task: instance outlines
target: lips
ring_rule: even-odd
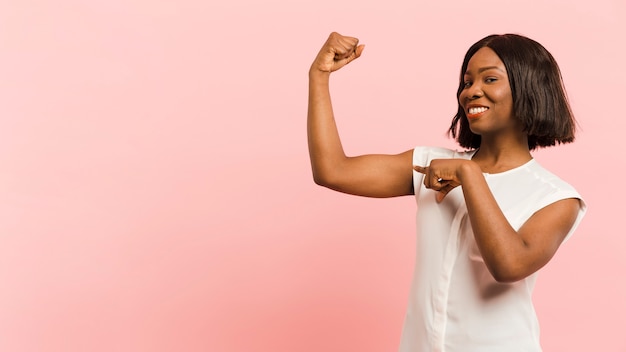
[[[490,108],[483,106],[469,106],[467,110],[467,114],[466,112],[467,117],[471,119],[480,117],[482,114],[486,112]]]

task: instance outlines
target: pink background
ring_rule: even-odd
[[[332,77],[333,97],[345,148],[349,154],[401,152],[419,144],[455,147],[444,133],[454,112],[458,70],[467,47],[489,33],[522,32],[544,44],[560,63],[570,98],[581,127],[577,143],[536,153],[536,159],[577,187],[587,200],[590,211],[575,235],[541,273],[535,295],[545,351],[626,351],[626,242],[623,207],[626,191],[621,182],[626,164],[622,140],[626,129],[625,8],[623,0],[559,1],[333,1],[71,0],[3,0],[0,7],[0,351],[202,351],[221,352],[394,351],[398,344],[414,259],[414,201],[410,198],[374,200],[338,194],[314,185],[309,168],[305,128],[308,66],[330,31],[357,36],[367,45],[363,57]]]

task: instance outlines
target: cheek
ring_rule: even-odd
[[[512,106],[512,95],[510,90],[508,89],[504,89],[496,92],[494,97],[500,104],[504,105],[508,105]]]
[[[463,90],[458,96],[457,101],[461,107],[464,104],[462,103],[466,98],[466,97]]]

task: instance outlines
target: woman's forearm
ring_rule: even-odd
[[[313,175],[316,182],[322,184],[330,177],[333,169],[341,160],[346,158],[341,142],[334,117],[331,100],[329,86],[330,73],[320,71],[312,67],[309,76],[309,91],[308,104],[307,131],[309,151]]]
[[[523,239],[509,223],[496,201],[490,190],[479,166],[472,162],[464,164],[461,174],[461,182],[469,217],[474,234],[475,240],[487,267],[497,281],[515,281],[521,279],[527,271],[525,267],[528,249]]]

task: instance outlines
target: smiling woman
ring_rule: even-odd
[[[494,51],[487,47],[484,47],[477,51],[470,60],[463,78],[463,89],[459,97],[459,104],[464,108],[472,133],[481,136],[494,133],[501,135],[508,133],[520,134],[523,138],[524,134],[519,132],[523,130],[521,122],[513,117],[513,100],[505,66]],[[490,124],[481,126],[480,122],[486,120]]]
[[[520,122],[528,136],[529,149],[551,146],[556,144],[574,142],[575,124],[562,81],[560,70],[554,58],[542,45],[531,39],[514,34],[488,36],[474,44],[467,52],[461,70],[457,95],[460,105],[449,130],[463,148],[480,148],[481,135],[472,132],[466,117],[470,118],[461,99],[468,99],[473,91],[468,91],[477,79],[472,77],[471,64],[479,60],[485,60],[475,74],[481,74],[487,86],[491,85],[498,79],[506,81],[512,101],[516,120]],[[501,72],[499,76],[490,76],[484,73],[488,70]]]
[[[417,255],[413,280],[400,348],[401,352],[452,351],[541,351],[538,324],[531,298],[538,270],[546,264],[579,224],[587,206],[574,188],[538,164],[530,153],[534,148],[574,141],[574,121],[562,86],[559,69],[551,55],[538,43],[520,35],[493,35],[480,40],[468,50],[462,66],[458,92],[458,112],[451,123],[450,134],[469,151],[459,152],[442,148],[419,147],[394,155],[365,155],[350,157],[345,155],[337,129],[330,100],[329,83],[330,74],[360,57],[365,49],[355,38],[332,33],[314,61],[309,72],[308,142],[313,175],[316,183],[341,192],[370,197],[387,197],[415,195],[417,203]]]

